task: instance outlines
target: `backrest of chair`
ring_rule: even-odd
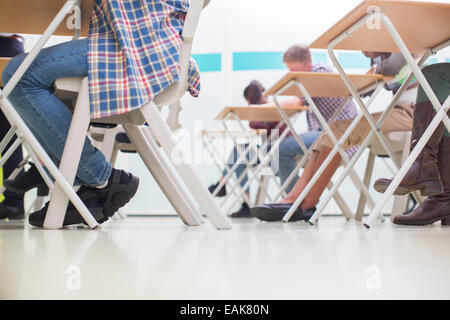
[[[393,152],[398,153],[409,152],[409,147],[411,136],[411,131],[394,131],[389,133],[385,135]],[[379,156],[388,155],[384,148],[382,144],[375,138],[369,146],[370,148],[370,152],[375,155]]]
[[[190,7],[185,20],[183,29],[182,34],[183,42],[181,51],[180,56],[180,63],[182,74],[181,81],[188,81],[186,80],[191,55],[193,42],[202,10],[205,6],[209,4],[209,0],[191,0]]]
[[[155,98],[155,103],[159,106],[175,103],[184,95],[187,89],[188,83],[187,84],[188,76],[189,64],[191,56],[193,42],[202,10],[204,8],[210,3],[210,0],[191,0],[188,12],[186,16],[182,32],[182,39],[183,39],[179,62],[181,71],[180,72],[180,81],[173,84],[162,94]]]

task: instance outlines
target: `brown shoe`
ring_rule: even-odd
[[[446,127],[441,123],[437,128],[397,188],[394,192],[394,195],[403,195],[412,192],[416,190],[420,190],[422,196],[433,196],[443,193],[443,188],[437,164],[437,157],[441,140]],[[429,101],[417,103],[414,109],[413,128],[410,149],[412,151],[434,117],[436,113],[431,103]],[[380,193],[384,193],[392,181],[392,179],[378,179],[374,185],[374,189]]]
[[[422,204],[409,214],[396,216],[393,220],[393,224],[406,225],[427,225],[435,222],[441,220],[442,225],[450,225],[450,165],[449,167],[450,159],[450,137],[444,137],[440,145],[438,165],[444,189],[443,193],[433,196],[428,197]]]

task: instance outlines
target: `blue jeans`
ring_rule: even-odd
[[[68,42],[47,48],[42,50],[8,98],[38,140],[58,167],[72,118],[72,112],[54,94],[53,85],[56,79],[68,77],[85,77],[88,73],[87,59],[88,45],[88,39],[70,41]],[[112,169],[111,165],[100,151],[92,146],[90,140],[86,138],[77,173],[76,183],[92,187],[104,184],[109,178]],[[7,83],[27,55],[23,53],[9,62],[2,75],[3,84]]]
[[[296,157],[303,155],[303,152],[300,146],[296,140],[294,136],[289,136],[283,140],[279,148],[279,168],[276,173],[280,178],[282,186],[295,168],[297,164]],[[299,135],[299,136],[305,144],[308,150],[314,142],[320,135],[323,132],[319,131],[312,131],[310,132],[303,133]],[[285,191],[289,192],[295,184],[297,179],[293,179]]]

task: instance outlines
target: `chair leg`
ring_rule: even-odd
[[[100,149],[105,156],[106,159],[112,163],[113,163],[112,159],[113,157],[114,149],[116,142],[116,136],[118,132],[122,129],[120,126],[115,127],[117,128],[111,129],[106,129]]]
[[[188,198],[184,196],[183,192],[178,188],[166,167],[165,167],[157,153],[158,151],[156,147],[150,143],[142,130],[138,127],[134,125],[124,125],[125,130],[130,139],[136,147],[139,154],[157,183],[168,199],[172,206],[185,224],[192,226],[197,226],[202,224],[201,217],[197,214],[194,206],[190,203]]]
[[[85,101],[88,101],[88,87],[86,83],[81,88],[87,88],[80,91],[66,142],[63,153],[59,169],[61,173],[69,184],[73,185],[81,156],[82,151],[87,134],[90,120],[89,107],[81,104]],[[44,228],[57,229],[62,227],[69,199],[56,181],[55,187],[51,194],[51,199],[44,223]],[[90,227],[96,227],[98,224],[88,210],[87,212],[79,212]],[[82,81],[87,82],[87,77]]]
[[[366,168],[363,182],[364,182],[365,186],[369,188],[369,186],[373,170],[375,158],[375,155],[369,150],[369,154],[366,166]],[[360,196],[355,217],[356,221],[361,221],[364,214],[364,211],[367,199],[363,193],[361,193]]]
[[[203,211],[208,217],[212,224],[218,229],[231,229],[231,224],[229,220],[219,207],[208,190],[203,186],[201,181],[191,166],[185,163],[187,161],[174,161],[171,156],[175,150],[180,155],[181,150],[176,142],[172,132],[165,122],[156,105],[152,101],[139,109],[145,119],[150,124],[149,129],[160,144],[170,159],[178,173]],[[184,159],[182,153],[180,159]]]
[[[116,136],[118,132],[122,131],[121,125],[111,129],[104,129],[103,140],[99,141],[92,139],[93,145],[100,150],[104,155],[107,161],[109,161],[114,168],[118,151],[117,146],[116,140]],[[125,208],[121,208],[111,217],[115,220],[122,220],[126,218]]]
[[[263,175],[259,184],[259,186],[255,202],[255,205],[258,205],[264,203],[266,196],[262,189],[267,190],[270,180],[271,177],[268,175]]]

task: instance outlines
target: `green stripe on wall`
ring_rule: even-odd
[[[282,69],[286,69],[286,67],[282,61],[283,52],[234,52],[233,55],[233,71],[267,70]],[[320,62],[323,63],[327,63],[327,54],[324,52],[313,52],[313,62],[316,63]]]
[[[365,56],[364,54],[357,52],[340,52],[337,56],[339,62],[344,69],[370,69],[371,65],[370,64],[370,59]]]
[[[282,61],[283,52],[234,52],[233,55],[233,71],[263,70],[278,69],[284,69],[286,68]]]
[[[200,72],[216,72],[221,71],[222,68],[221,63],[221,54],[219,53],[212,53],[210,54],[194,54],[192,55],[193,59],[197,62],[199,66]]]
[[[283,51],[274,51],[272,52],[233,52],[233,71],[269,70],[282,69],[287,69],[282,62]],[[366,57],[360,52],[338,52],[338,59],[344,69],[370,69],[370,59]],[[222,69],[222,57],[221,53],[210,53],[208,54],[192,54],[193,58],[197,61],[201,72],[220,72]],[[328,63],[328,57],[326,52],[316,52],[312,51],[313,59],[313,63]],[[435,58],[432,58],[427,62],[432,63],[436,63]],[[450,61],[447,57],[446,61]]]

